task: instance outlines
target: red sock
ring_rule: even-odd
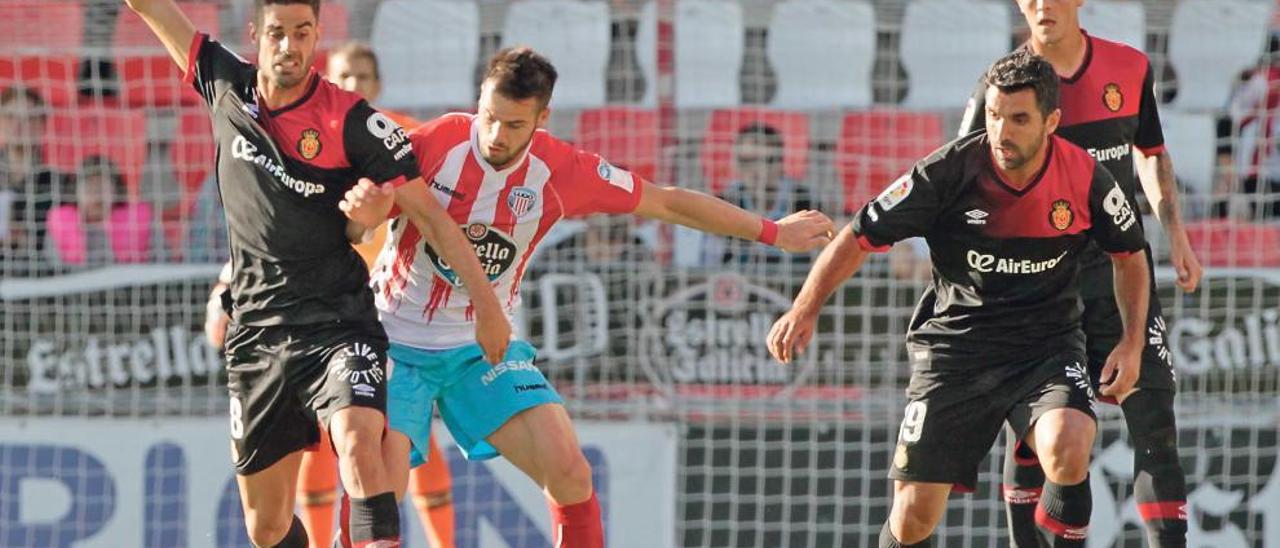
[[[593,493],[587,501],[565,506],[559,506],[553,502],[549,503],[554,538],[553,545],[558,548],[604,548],[604,534],[600,508],[596,495]]]

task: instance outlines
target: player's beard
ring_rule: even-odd
[[[489,145],[485,145],[481,147],[481,155],[493,168],[504,169],[522,153],[530,143],[533,137],[533,133],[531,133],[528,139],[523,143],[516,147],[505,147],[500,156],[490,156]]]
[[[311,59],[300,54],[296,55],[288,54],[283,55],[278,55],[273,58],[272,63],[268,69],[267,74],[273,85],[281,89],[290,89],[302,83],[307,75]],[[278,64],[290,61],[297,61],[297,66],[292,72],[286,73],[276,68]]]
[[[999,144],[1000,148],[1013,151],[1014,155],[1001,157],[997,153],[996,158],[1002,169],[1009,171],[1019,170],[1023,167],[1036,156],[1044,145],[1046,132],[1042,130],[1041,134],[1024,149],[1011,141],[1003,141]]]

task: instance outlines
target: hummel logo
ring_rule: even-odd
[[[979,225],[985,225],[986,219],[989,215],[987,212],[980,209],[974,209],[965,213],[965,216],[969,218],[967,221],[968,224]]]

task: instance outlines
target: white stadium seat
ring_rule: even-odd
[[[555,65],[559,76],[551,104],[555,107],[576,109],[598,107],[604,104],[606,99],[606,70],[610,52],[610,19],[608,3],[600,1],[560,0],[517,0],[510,5],[506,18],[502,38],[503,47],[521,45],[530,46],[544,55]]]
[[[903,106],[919,109],[961,109],[971,95],[979,78],[993,61],[1010,51],[1011,29],[1008,7],[1012,2],[972,0],[918,0],[907,5],[903,21],[900,50],[902,64],[909,77],[909,90]]]
[[[1091,35],[1127,44],[1139,50],[1145,50],[1146,32],[1145,6],[1138,0],[1088,0],[1079,11],[1080,24]]]
[[[857,108],[870,106],[872,102],[872,75],[876,50],[876,25],[874,9],[869,2],[845,0],[788,0],[775,5],[769,28],[767,49],[769,61],[775,72],[778,86],[772,105],[779,108],[804,109]],[[833,65],[832,59],[838,59],[838,65]]]
[[[736,0],[675,0],[675,66],[675,103],[677,108],[716,108],[737,106],[742,99],[739,78],[744,52],[744,29],[742,7]],[[642,8],[637,34],[637,59],[645,76],[646,84],[642,105],[653,106],[657,103],[656,7],[654,2],[650,2]]]
[[[1218,110],[1226,108],[1232,87],[1239,73],[1256,63],[1265,46],[1272,3],[1256,0],[1185,0],[1177,6],[1170,29],[1169,48],[1169,60],[1177,75],[1177,94],[1173,105],[1180,110]]]
[[[479,47],[479,16],[476,3],[466,0],[386,0],[379,5],[372,24],[371,45],[378,56],[383,89],[379,104],[391,108],[437,107],[454,108],[471,106],[477,94],[473,82]]]

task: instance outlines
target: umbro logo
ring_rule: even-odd
[[[989,215],[986,211],[979,209],[973,209],[965,213],[965,216],[968,217],[967,223],[973,225],[986,225],[986,219]]]

